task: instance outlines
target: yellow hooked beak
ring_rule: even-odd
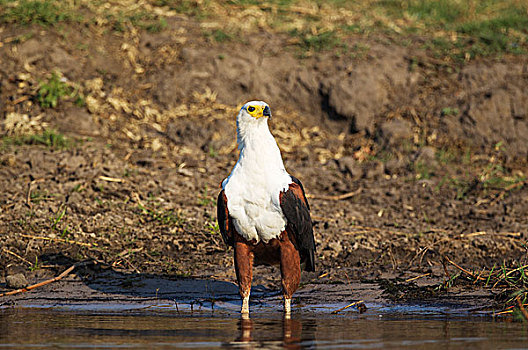
[[[255,105],[251,105],[247,107],[247,109],[248,113],[252,116],[257,119],[264,117],[272,118],[271,117],[271,112],[269,107],[267,106]]]

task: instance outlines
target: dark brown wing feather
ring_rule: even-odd
[[[305,262],[305,270],[310,271],[315,271],[315,258],[314,260],[315,246],[312,224],[309,207],[302,185],[298,179],[292,177],[292,182],[289,186],[288,190],[280,193],[280,200],[281,208],[287,220],[287,229],[288,233],[293,234],[294,239],[294,243],[300,254],[302,262]]]
[[[233,246],[234,242],[234,237],[232,227],[232,223],[229,217],[229,213],[227,203],[227,198],[223,189],[219,195],[217,201],[217,219],[221,234],[224,241],[228,246]]]
[[[304,198],[304,202],[305,202],[308,209],[309,211],[310,209],[310,207],[308,201],[307,201],[303,185],[302,184],[299,179],[292,175],[289,176],[293,179],[291,180],[300,187],[302,191],[302,197]]]

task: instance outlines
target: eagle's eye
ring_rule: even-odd
[[[251,112],[255,111],[255,107],[251,106],[249,106],[248,109],[249,112]]]

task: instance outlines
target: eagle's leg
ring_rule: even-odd
[[[251,287],[252,277],[253,260],[254,256],[252,252],[247,244],[243,242],[236,242],[234,247],[235,251],[235,267],[239,288],[239,292],[242,298],[242,303],[241,314],[249,314],[249,300]]]
[[[300,265],[300,258],[299,253],[292,243],[292,242],[287,239],[280,242],[280,257],[281,259],[280,264],[282,284],[284,299],[284,314],[289,315],[291,311],[291,298],[293,294],[299,286],[301,274]]]

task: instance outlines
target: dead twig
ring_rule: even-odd
[[[311,216],[313,221],[327,221],[327,222],[335,220],[335,218],[330,218],[314,215]]]
[[[429,249],[429,247],[422,247],[409,262],[408,265],[408,267],[411,267],[413,262],[421,255],[420,261],[420,265],[421,263],[425,254],[426,254]]]
[[[36,183],[44,181],[44,178],[39,178],[41,179],[35,179],[29,182],[28,187],[28,189],[26,199],[26,203],[31,210],[32,206],[31,197],[32,186]]]
[[[476,236],[485,235],[488,233],[485,231],[477,231],[479,232],[465,233],[460,234],[460,237],[467,237],[467,238]]]
[[[360,300],[361,301],[354,302],[346,306],[336,310],[332,311],[331,314],[336,314],[352,306],[364,303],[364,301]]]
[[[516,300],[518,304],[520,310],[525,319],[528,320],[528,312],[524,307],[520,298],[520,296],[519,294],[516,298]]]
[[[445,257],[441,256],[440,262],[441,262],[445,276],[447,279],[448,280],[449,280],[451,276],[450,275],[448,272],[447,267],[445,262],[445,260],[446,262]]]
[[[102,175],[98,178],[104,181],[110,182],[123,183],[127,181],[125,180],[120,178],[116,178],[104,176],[103,177]]]
[[[362,189],[361,187],[355,191],[349,192],[344,194],[331,196],[325,195],[306,194],[306,197],[311,199],[332,200],[342,200],[347,199],[361,193]]]
[[[30,290],[52,283],[58,281],[62,279],[75,269],[77,267],[84,265],[89,262],[84,261],[86,262],[80,262],[75,264],[71,266],[59,275],[58,276],[44,281],[27,287],[0,294],[0,297],[8,296],[30,291]]]
[[[33,264],[24,258],[17,254],[5,248],[2,248],[2,250],[11,255],[21,260],[31,266],[33,265]]]
[[[30,96],[29,95],[25,95],[23,96],[22,96],[12,101],[12,104],[15,105],[28,100],[30,99]]]
[[[463,268],[451,260],[446,256],[443,256],[444,259],[451,264],[461,271],[469,275],[473,278],[482,280],[486,280],[485,278],[478,276],[477,276],[471,272]]]
[[[38,236],[28,235],[24,234],[20,234],[21,237],[36,239],[43,240],[55,241],[58,242],[75,244],[77,245],[89,247],[97,247],[97,243],[86,243],[70,240],[59,238],[54,238]]]
[[[507,192],[508,192],[518,187],[521,187],[528,183],[528,180],[524,180],[526,181],[521,181],[510,185],[505,188],[492,200],[491,200],[490,204],[494,204],[503,199]]]
[[[347,231],[342,233],[342,235],[357,235],[364,234],[372,232],[373,231],[363,230],[361,231]]]
[[[507,276],[511,275],[511,274],[520,270],[522,270],[528,267],[528,265],[524,265],[514,269],[507,272],[506,275]]]
[[[139,274],[141,273],[139,269],[134,266],[126,257],[123,257],[123,259],[135,272]]]
[[[133,195],[133,198],[141,207],[146,208],[146,207],[142,201],[141,200],[138,193],[137,192],[133,192],[132,197]]]
[[[413,281],[417,280],[417,279],[431,275],[431,273],[426,273],[424,274],[410,278],[404,281],[405,282],[407,283]]]

